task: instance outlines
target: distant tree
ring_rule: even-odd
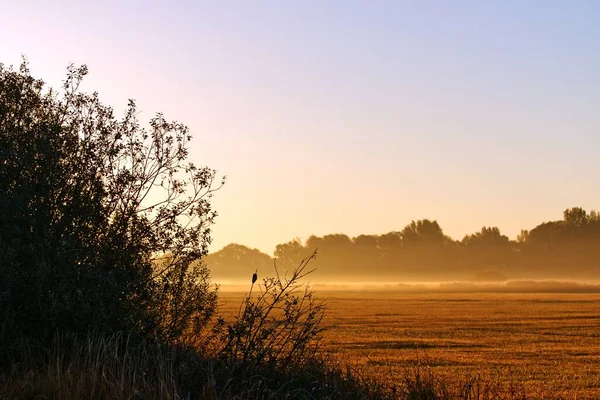
[[[413,221],[409,224],[405,226],[401,232],[402,240],[405,245],[416,244],[441,244],[447,239],[437,221],[433,221],[426,219],[423,220]]]
[[[354,245],[359,248],[364,249],[370,249],[377,250],[378,246],[378,236],[374,235],[359,235],[353,239]]]
[[[462,243],[468,247],[495,246],[507,246],[511,244],[508,237],[501,234],[499,228],[495,227],[484,227],[480,231],[475,233],[476,234],[467,235],[463,238]]]
[[[322,243],[319,249],[319,256],[315,261],[313,265],[318,268],[320,272],[331,274],[339,274],[343,271],[346,271],[345,278],[351,277],[360,272],[363,268],[361,261],[357,259],[353,241],[350,237],[344,234],[330,234],[322,237]],[[349,269],[350,265],[354,268]]]
[[[381,259],[380,262],[382,271],[397,271],[401,262],[402,246],[402,238],[400,232],[391,232],[381,235],[377,239],[377,246],[381,255]]]
[[[596,239],[600,239],[600,213],[595,210],[591,210],[587,219],[588,237],[590,240]]]
[[[217,293],[210,286],[208,271],[198,260],[206,254],[215,213],[209,200],[215,189],[215,171],[188,162],[188,144],[191,138],[185,125],[167,121],[160,113],[151,119],[147,130],[139,125],[135,103],[130,101],[122,119],[115,118],[112,108],[102,105],[96,93],[86,94],[77,90],[88,68],[70,66],[61,91],[48,90],[42,81],[33,78],[24,62],[18,70],[0,66],[0,344],[21,336],[47,341],[58,330],[84,333],[90,329],[102,332],[124,331],[172,342],[180,340],[184,334],[202,326],[214,311]]]
[[[402,245],[402,236],[400,232],[389,232],[378,237],[377,242],[378,247],[385,252],[394,249],[400,249]]]
[[[352,239],[348,236],[344,234],[329,234],[322,237],[323,242],[322,246],[336,251],[340,251],[349,250],[353,245]]]
[[[531,245],[541,246],[548,248],[555,246],[559,240],[564,230],[564,221],[550,221],[542,223],[529,231],[527,239],[527,243]]]
[[[296,238],[289,242],[277,245],[274,254],[276,261],[277,266],[286,269],[291,269],[295,268],[297,264],[297,260],[301,260],[305,258],[312,253],[304,246],[299,238]]]
[[[229,244],[222,249],[216,252],[208,254],[205,258],[206,265],[211,269],[213,276],[218,277],[223,277],[248,278],[256,270],[263,273],[272,271],[274,259],[256,249],[249,248],[245,246],[237,244]]]
[[[543,274],[575,276],[579,275],[589,277],[598,275],[593,269],[600,261],[600,253],[597,251],[600,237],[600,231],[595,224],[593,214],[588,215],[586,211],[578,206],[564,210],[562,220],[544,222],[529,230],[524,230],[517,236],[517,247],[519,251],[519,259],[517,260],[523,271],[538,274]]]
[[[407,273],[414,275],[426,273],[432,276],[437,276],[441,273],[448,274],[452,269],[459,262],[456,249],[453,240],[444,234],[438,222],[434,220],[425,219],[412,222],[405,226],[401,232],[403,250],[400,257],[402,265],[406,265],[405,269]]]
[[[528,242],[529,238],[530,235],[528,230],[523,230],[523,228],[517,236],[517,242],[520,244],[524,244]]]
[[[322,247],[323,243],[323,238],[313,235],[311,235],[306,241],[304,246],[308,249],[314,249]]]
[[[467,252],[466,257],[467,261],[474,267],[480,268],[483,267],[505,267],[515,255],[513,249],[513,245],[507,236],[501,234],[499,228],[495,227],[484,227],[480,231],[470,235],[466,235],[461,242],[465,247]]]
[[[563,214],[565,223],[570,226],[577,228],[584,226],[587,222],[588,218],[587,214],[585,210],[579,207],[573,207],[565,210]]]
[[[378,235],[360,235],[352,239],[353,245],[350,257],[353,257],[356,266],[367,271],[377,271],[378,276],[383,276],[382,266],[383,258],[383,253],[378,245]],[[348,260],[349,265],[352,261]]]

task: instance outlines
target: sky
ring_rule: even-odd
[[[379,234],[400,230],[413,219],[436,219],[447,234],[456,239],[487,226],[497,226],[509,238],[544,221],[560,219],[564,209],[578,205],[588,210],[600,208],[600,23],[600,1],[427,1],[146,1],[22,1],[5,2],[0,27],[0,63],[17,65],[26,54],[33,75],[56,87],[62,82],[68,63],[85,64],[91,69],[82,89],[99,92],[102,101],[122,111],[129,98],[137,99],[141,120],[149,120],[158,111],[189,126],[192,135],[191,160],[228,176],[227,184],[214,196],[213,205],[219,214],[213,229],[213,252],[233,241],[272,254],[276,245],[293,239],[332,233]]]

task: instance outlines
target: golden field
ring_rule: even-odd
[[[417,366],[424,372],[444,380],[448,385],[457,387],[476,377],[499,394],[510,392],[523,393],[532,398],[600,399],[600,294],[480,293],[444,293],[440,292],[406,293],[386,291],[317,291],[317,295],[327,303],[325,323],[329,328],[324,335],[323,347],[341,361],[360,368],[368,375],[398,383],[408,374],[414,374]],[[236,313],[243,293],[221,292],[221,312]]]

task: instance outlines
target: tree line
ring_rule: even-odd
[[[511,240],[496,227],[483,227],[477,232],[465,235],[461,240],[456,240],[445,234],[437,221],[427,219],[412,221],[401,230],[378,235],[360,235],[353,237],[343,234],[331,234],[320,237],[314,235],[303,241],[296,239],[277,245],[272,257],[257,250],[237,244],[231,244],[207,256],[205,260],[216,278],[243,278],[256,269],[270,271],[275,263],[280,270],[290,269],[314,250],[318,248],[318,257],[312,263],[316,269],[315,278],[343,281],[348,280],[452,280],[459,279],[488,281],[525,278],[556,278],[589,279],[600,277],[600,213],[593,210],[589,212],[580,207],[573,207],[563,211],[563,219],[541,223],[531,230],[522,230],[515,240]]]

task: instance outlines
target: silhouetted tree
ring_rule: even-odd
[[[308,249],[314,249],[319,248],[323,246],[323,238],[315,236],[316,235],[311,235],[306,241],[304,246]]]
[[[563,216],[564,214],[564,220],[567,225],[579,228],[587,224],[587,214],[585,210],[579,207],[574,207],[564,211]]]
[[[276,260],[277,266],[283,269],[293,269],[296,265],[298,259],[302,260],[312,253],[304,246],[299,238],[297,238],[287,243],[277,245],[274,253]]]
[[[501,234],[499,228],[495,227],[484,227],[479,231],[474,234],[468,235],[463,238],[462,242],[468,247],[474,248],[479,247],[502,246],[507,246],[511,244],[508,237]]]
[[[354,258],[354,263],[359,271],[369,271],[383,278],[387,275],[385,269],[382,264],[383,261],[382,252],[378,245],[378,236],[374,235],[360,235],[352,239],[353,243],[353,248],[350,257],[347,256],[347,260],[351,257]],[[345,261],[346,265],[351,265],[352,260]],[[364,273],[359,274],[364,276]]]
[[[499,228],[495,227],[483,227],[480,231],[470,235],[466,235],[462,240],[467,252],[466,258],[471,266],[477,268],[500,267],[504,267],[512,261],[511,259],[514,253],[512,244],[507,236],[501,234]]]
[[[202,326],[214,310],[216,295],[208,280],[208,270],[200,263],[193,263],[206,254],[210,236],[210,227],[216,215],[209,200],[214,190],[215,171],[187,162],[190,136],[185,125],[167,121],[160,113],[151,119],[147,130],[140,126],[134,101],[130,101],[122,119],[118,120],[110,107],[101,104],[97,94],[81,93],[78,88],[88,68],[70,66],[61,93],[46,89],[43,82],[32,78],[25,63],[17,70],[0,66],[0,344],[22,336],[45,341],[58,330],[84,333],[90,329],[102,332],[126,331],[171,342],[181,340],[184,334]]]
[[[563,221],[549,221],[541,224],[529,231],[526,243],[534,246],[543,247],[549,249],[555,246],[563,231],[564,223]]]
[[[401,232],[403,248],[402,261],[406,266],[405,268],[408,273],[412,275],[421,274],[438,274],[442,272],[446,273],[450,271],[456,262],[455,252],[453,247],[447,246],[453,244],[452,240],[444,234],[437,221],[432,221],[428,219],[413,221],[409,224],[405,226]]]
[[[378,236],[374,235],[359,235],[353,239],[354,244],[357,248],[362,249],[376,250],[378,247]]]
[[[442,244],[446,238],[441,228],[437,222],[426,219],[423,220],[413,221],[409,224],[405,226],[401,233],[402,238],[404,245],[421,244]]]
[[[396,274],[401,268],[402,242],[401,232],[390,232],[379,236],[377,240],[377,247],[381,253],[380,267],[382,271],[394,271]]]
[[[264,273],[273,269],[273,258],[272,258],[256,249],[252,249],[242,245],[236,244],[229,244],[222,249],[216,252],[208,254],[205,258],[205,263],[211,270],[214,277],[240,278],[247,276],[258,269]]]

